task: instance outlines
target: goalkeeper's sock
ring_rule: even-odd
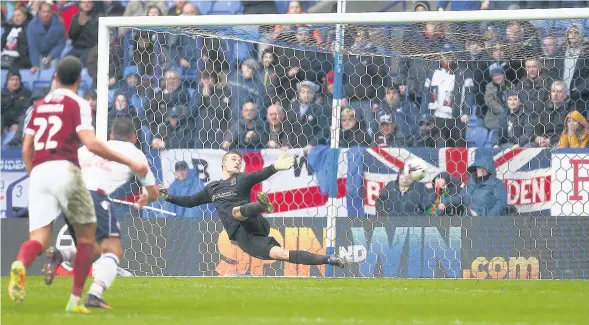
[[[240,206],[240,211],[241,215],[248,218],[251,217],[255,217],[266,211],[266,209],[262,204],[258,202],[253,202],[255,203],[250,203]]]
[[[102,298],[102,293],[110,287],[114,281],[116,277],[119,264],[119,259],[115,254],[109,253],[104,253],[97,262],[97,265],[95,269],[94,281],[89,290],[89,294],[93,295],[99,298]]]
[[[19,251],[17,255],[17,260],[23,263],[26,269],[33,263],[37,256],[41,254],[43,250],[42,244],[35,240],[28,240],[21,245]]]
[[[310,265],[323,265],[328,263],[329,256],[313,254],[306,251],[298,250],[290,250],[289,253],[289,257],[288,262],[297,264]]]
[[[73,284],[72,295],[79,297],[81,296],[84,286],[85,282],[87,278],[93,263],[94,259],[93,248],[93,244],[89,243],[82,242],[77,244],[77,251],[74,257]]]

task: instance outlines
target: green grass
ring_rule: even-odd
[[[71,284],[71,279],[58,278],[52,287],[46,287],[40,278],[27,278],[27,296],[24,304],[16,304],[9,300],[6,290],[8,278],[2,278],[2,324],[78,324],[82,325],[137,324],[167,324],[172,325],[193,324],[230,325],[249,324],[263,325],[310,324],[429,324],[435,325],[498,324],[589,324],[589,281],[568,281],[436,280],[368,279],[306,279],[284,278],[119,278],[105,295],[105,299],[116,308],[112,310],[95,310],[89,315],[75,315],[63,313]]]

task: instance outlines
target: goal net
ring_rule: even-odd
[[[271,225],[270,233],[284,248],[344,256],[349,261],[344,270],[261,260],[243,253],[228,237],[212,204],[188,209],[159,201],[138,212],[125,205],[117,205],[125,251],[125,267],[132,275],[191,276],[301,276],[532,279],[589,278],[589,209],[587,188],[589,158],[587,113],[589,61],[585,38],[588,9],[577,12],[545,11],[448,13],[400,13],[304,15],[230,16],[101,18],[99,53],[99,89],[98,135],[105,138],[114,118],[131,118],[135,122],[140,146],[148,156],[157,178],[174,195],[192,195],[211,181],[222,179],[221,159],[229,149],[243,153],[244,172],[252,172],[272,164],[284,150],[295,157],[295,167],[275,175],[252,188],[252,200],[260,190],[268,193],[276,212],[266,215]],[[116,194],[119,200],[132,200],[139,190],[136,183]],[[426,178],[414,183],[410,178],[425,168]]]

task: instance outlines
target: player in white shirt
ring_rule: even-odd
[[[82,147],[77,151],[84,181],[93,199],[97,218],[96,239],[100,246],[102,254],[97,261],[94,271],[94,281],[89,291],[85,305],[89,308],[111,308],[102,298],[103,291],[109,288],[116,277],[119,261],[123,255],[120,237],[120,227],[117,218],[113,215],[109,196],[135,176],[143,187],[142,194],[135,206],[139,208],[152,201],[156,200],[158,196],[158,189],[155,178],[151,170],[143,177],[133,174],[128,166],[103,159],[92,153],[86,147]],[[145,154],[135,147],[136,131],[132,121],[125,118],[117,118],[113,124],[110,139],[106,145],[115,152],[123,153],[131,159],[148,163]],[[51,247],[45,252],[48,260],[43,267],[45,281],[48,285],[52,283],[57,266],[66,261],[70,261],[74,254],[74,250],[61,250]],[[70,226],[70,232],[75,241],[75,236]]]

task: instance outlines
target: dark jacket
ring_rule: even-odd
[[[514,85],[514,89],[519,92],[521,101],[524,106],[524,111],[529,114],[535,113],[536,114],[540,114],[544,109],[544,103],[549,99],[550,86],[546,70],[541,70],[539,76],[535,79],[524,78],[524,79]]]
[[[347,148],[351,147],[356,146],[368,147],[372,145],[372,140],[368,134],[360,127],[360,123],[357,123],[355,127],[351,129],[346,130],[342,129],[340,130],[340,134],[339,147],[343,148]]]
[[[282,124],[282,128],[279,132],[271,129],[267,122],[266,122],[264,131],[262,135],[262,145],[266,147],[269,141],[273,141],[277,143],[281,147],[287,146],[292,147],[297,146],[297,144],[290,140],[293,138],[293,133],[291,129],[291,125],[285,121]]]
[[[260,149],[264,147],[264,143],[262,141],[263,136],[265,127],[264,122],[258,118],[253,121],[254,122],[250,125],[242,119],[232,124],[229,131],[225,135],[225,141],[230,142],[230,147]],[[255,134],[250,138],[250,142],[246,143],[245,138],[246,134],[252,130]]]
[[[499,123],[502,135],[499,144],[505,143],[516,144],[523,147],[529,144],[532,139],[534,132],[534,127],[537,120],[537,115],[533,114],[528,114],[524,112],[523,106],[518,112],[512,114],[499,116],[500,121]]]
[[[197,103],[198,107],[198,116],[195,133],[196,148],[218,148],[223,141],[223,135],[229,128],[229,123],[231,119],[230,93],[230,89],[227,85],[224,89],[215,89],[215,92],[209,96],[198,95]]]
[[[31,98],[31,91],[25,88],[21,84],[20,88],[13,92],[9,91],[6,87],[1,90],[1,106],[2,128],[3,129],[12,125],[19,123],[19,119],[26,111],[28,107],[32,105]]]
[[[5,30],[1,40],[2,55],[7,55],[18,58],[14,61],[12,68],[17,69],[30,68],[31,64],[29,54],[29,49],[27,37],[27,21],[21,25],[8,24],[4,26]]]
[[[27,36],[29,48],[30,58],[32,66],[39,66],[43,57],[49,56],[55,59],[59,58],[65,46],[66,40],[65,28],[58,16],[54,14],[50,23],[49,29],[47,31],[39,16],[35,17],[29,24],[27,30]]]
[[[380,132],[375,133],[374,138],[374,145],[382,147],[400,148],[408,145],[406,138],[400,135],[398,131],[385,136],[382,132],[378,131]]]
[[[540,114],[534,128],[534,133],[531,144],[536,147],[536,144],[534,141],[537,136],[550,138],[551,145],[556,145],[558,142],[564,129],[564,122],[567,115],[571,112],[575,110],[575,106],[574,102],[570,100],[566,100],[563,107],[557,108],[551,100],[548,100],[545,106],[545,110]]]
[[[507,195],[504,182],[498,179],[496,175],[495,163],[491,155],[484,155],[479,153],[479,157],[475,158],[475,162],[468,167],[469,178],[465,188],[461,190],[460,195],[446,197],[442,199],[442,204],[457,206],[462,205],[466,207],[470,215],[476,215],[484,217],[501,216],[507,211]],[[485,177],[478,177],[476,171],[478,167],[486,169],[491,174]]]
[[[384,57],[380,56],[356,55],[346,55],[344,58],[344,75],[343,79],[344,93],[345,97],[352,99],[365,100],[363,99],[383,98],[385,89],[386,73]]]
[[[407,192],[401,193],[398,186],[398,181],[395,180],[388,183],[381,191],[376,201],[376,211],[378,216],[409,216],[424,215],[427,208],[432,203],[430,202],[431,196],[426,193],[427,192],[424,184],[418,182],[412,184]]]
[[[417,103],[410,101],[401,101],[392,107],[387,100],[381,102],[379,113],[377,111],[377,120],[382,114],[390,115],[397,125],[398,131],[398,135],[406,138],[413,137],[419,134],[419,130],[417,120],[420,114],[420,107]]]
[[[98,23],[99,17],[95,9],[88,13],[88,19],[85,25],[80,25],[79,21],[79,17],[80,13],[74,15],[69,31],[69,37],[72,41],[72,47],[76,49],[89,49],[97,45],[98,41]]]
[[[293,134],[292,142],[297,144],[297,147],[304,147],[307,145],[313,145],[328,144],[329,138],[325,136],[329,134],[329,123],[323,113],[323,107],[312,103],[303,116],[300,113],[300,103],[298,100],[294,100],[286,113],[287,117],[287,122],[290,124]]]
[[[242,110],[243,105],[250,100],[253,100],[258,112],[258,116],[265,118],[266,114],[266,108],[264,105],[264,100],[266,96],[266,90],[262,80],[260,80],[258,74],[254,72],[252,79],[245,79],[242,74],[239,72],[230,74],[227,79],[228,84],[231,86],[231,96],[232,118],[236,120],[240,118],[240,114]]]
[[[169,122],[164,123],[160,124],[158,128],[158,132],[155,137],[161,138],[165,143],[165,149],[175,149],[194,148],[194,139],[191,128],[188,125],[188,118],[179,118],[176,126],[174,126]]]

